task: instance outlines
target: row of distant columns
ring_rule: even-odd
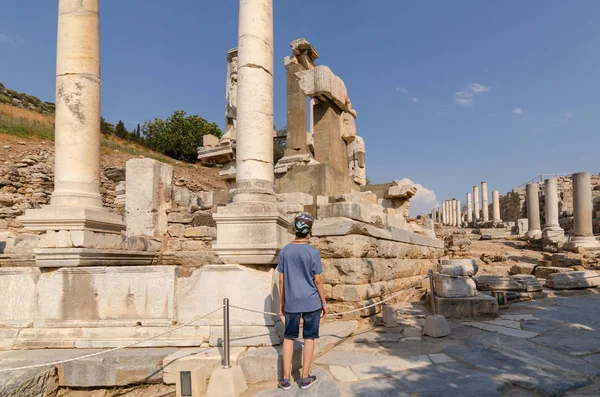
[[[563,236],[564,232],[559,224],[558,187],[556,178],[545,179],[545,213],[546,221],[542,230],[541,225],[539,206],[539,187],[537,183],[527,184],[526,189],[526,200],[529,229],[526,236],[533,239],[543,238],[548,239],[555,239]],[[574,249],[581,247],[586,248],[593,248],[600,247],[600,243],[593,236],[592,214],[593,208],[591,179],[589,171],[572,174],[573,200],[573,227],[567,248]]]
[[[481,182],[481,201],[483,205],[480,208],[479,186],[473,186],[473,194],[467,192],[466,199],[467,205],[466,218],[466,222],[470,224],[475,221],[482,219],[483,222],[489,222],[488,199],[488,187],[487,182]],[[444,225],[453,226],[461,226],[463,220],[462,215],[462,210],[460,206],[460,201],[455,199],[450,199],[444,201],[438,211],[440,215],[438,221]],[[501,222],[499,198],[499,193],[497,190],[492,192],[492,213],[494,222]]]

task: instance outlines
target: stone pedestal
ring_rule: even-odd
[[[480,219],[480,210],[479,191],[479,187],[477,186],[473,186],[474,207],[474,220],[476,221]]]
[[[488,222],[489,220],[489,214],[488,193],[488,187],[487,182],[481,182],[482,200],[482,214],[483,222]]]
[[[501,222],[500,211],[499,194],[499,191],[496,190],[492,192],[492,204],[493,220],[496,224]]]
[[[542,234],[543,239],[553,243],[564,242],[564,231],[559,225],[559,218],[558,197],[557,182],[556,178],[550,178],[545,181],[545,222]]]
[[[467,221],[469,224],[472,223],[473,219],[473,211],[472,204],[471,193],[467,193]]]
[[[572,249],[582,248],[587,249],[600,249],[600,244],[593,235],[592,216],[592,211],[593,207],[592,200],[592,192],[591,181],[589,172],[574,173],[572,177],[573,189],[573,211],[574,215],[573,222],[573,228],[567,248]]]
[[[541,238],[541,225],[539,210],[539,197],[538,195],[539,187],[537,183],[535,183],[526,185],[526,198],[527,210],[528,224],[529,228],[526,234],[527,238],[533,239],[537,239]]]

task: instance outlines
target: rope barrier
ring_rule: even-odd
[[[151,337],[125,345],[85,355],[63,360],[47,363],[26,366],[4,369],[0,369],[0,373],[21,370],[52,366],[80,360],[110,353],[119,350],[135,346],[160,337],[193,323],[198,320],[208,316],[222,309],[224,306],[220,306],[212,311],[196,318],[188,322]]]
[[[402,293],[412,288],[413,288],[424,280],[430,276],[426,275],[420,279],[416,282],[405,288],[399,291],[393,295],[385,299],[367,306],[343,312],[337,313],[331,313],[326,315],[326,317],[335,317],[353,313],[368,309],[382,304],[397,297]],[[250,309],[231,304],[230,307],[249,312],[268,315],[276,316],[280,316],[280,313],[262,311]]]

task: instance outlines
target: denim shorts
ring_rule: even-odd
[[[313,312],[301,313],[285,313],[285,339],[297,339],[299,335],[300,318],[304,319],[303,328],[303,339],[315,339],[319,338],[319,326],[320,324],[321,308]]]

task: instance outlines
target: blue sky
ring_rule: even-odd
[[[469,1],[331,0],[275,1],[275,124],[285,125],[285,76],[282,58],[289,54],[289,41],[305,36],[322,55],[317,63],[327,65],[346,82],[350,98],[358,112],[357,130],[367,143],[367,174],[373,183],[408,178],[433,191],[438,201],[454,197],[465,200],[465,193],[485,179],[492,189],[504,193],[539,174],[586,171],[600,173],[600,2],[593,0]],[[101,0],[102,114],[108,121],[124,120],[128,126],[182,109],[223,125],[226,51],[237,44],[237,1],[160,0]],[[9,87],[54,102],[54,90],[57,0],[4,0],[0,6],[0,81]],[[414,202],[411,212],[427,211],[436,203],[431,191]]]

